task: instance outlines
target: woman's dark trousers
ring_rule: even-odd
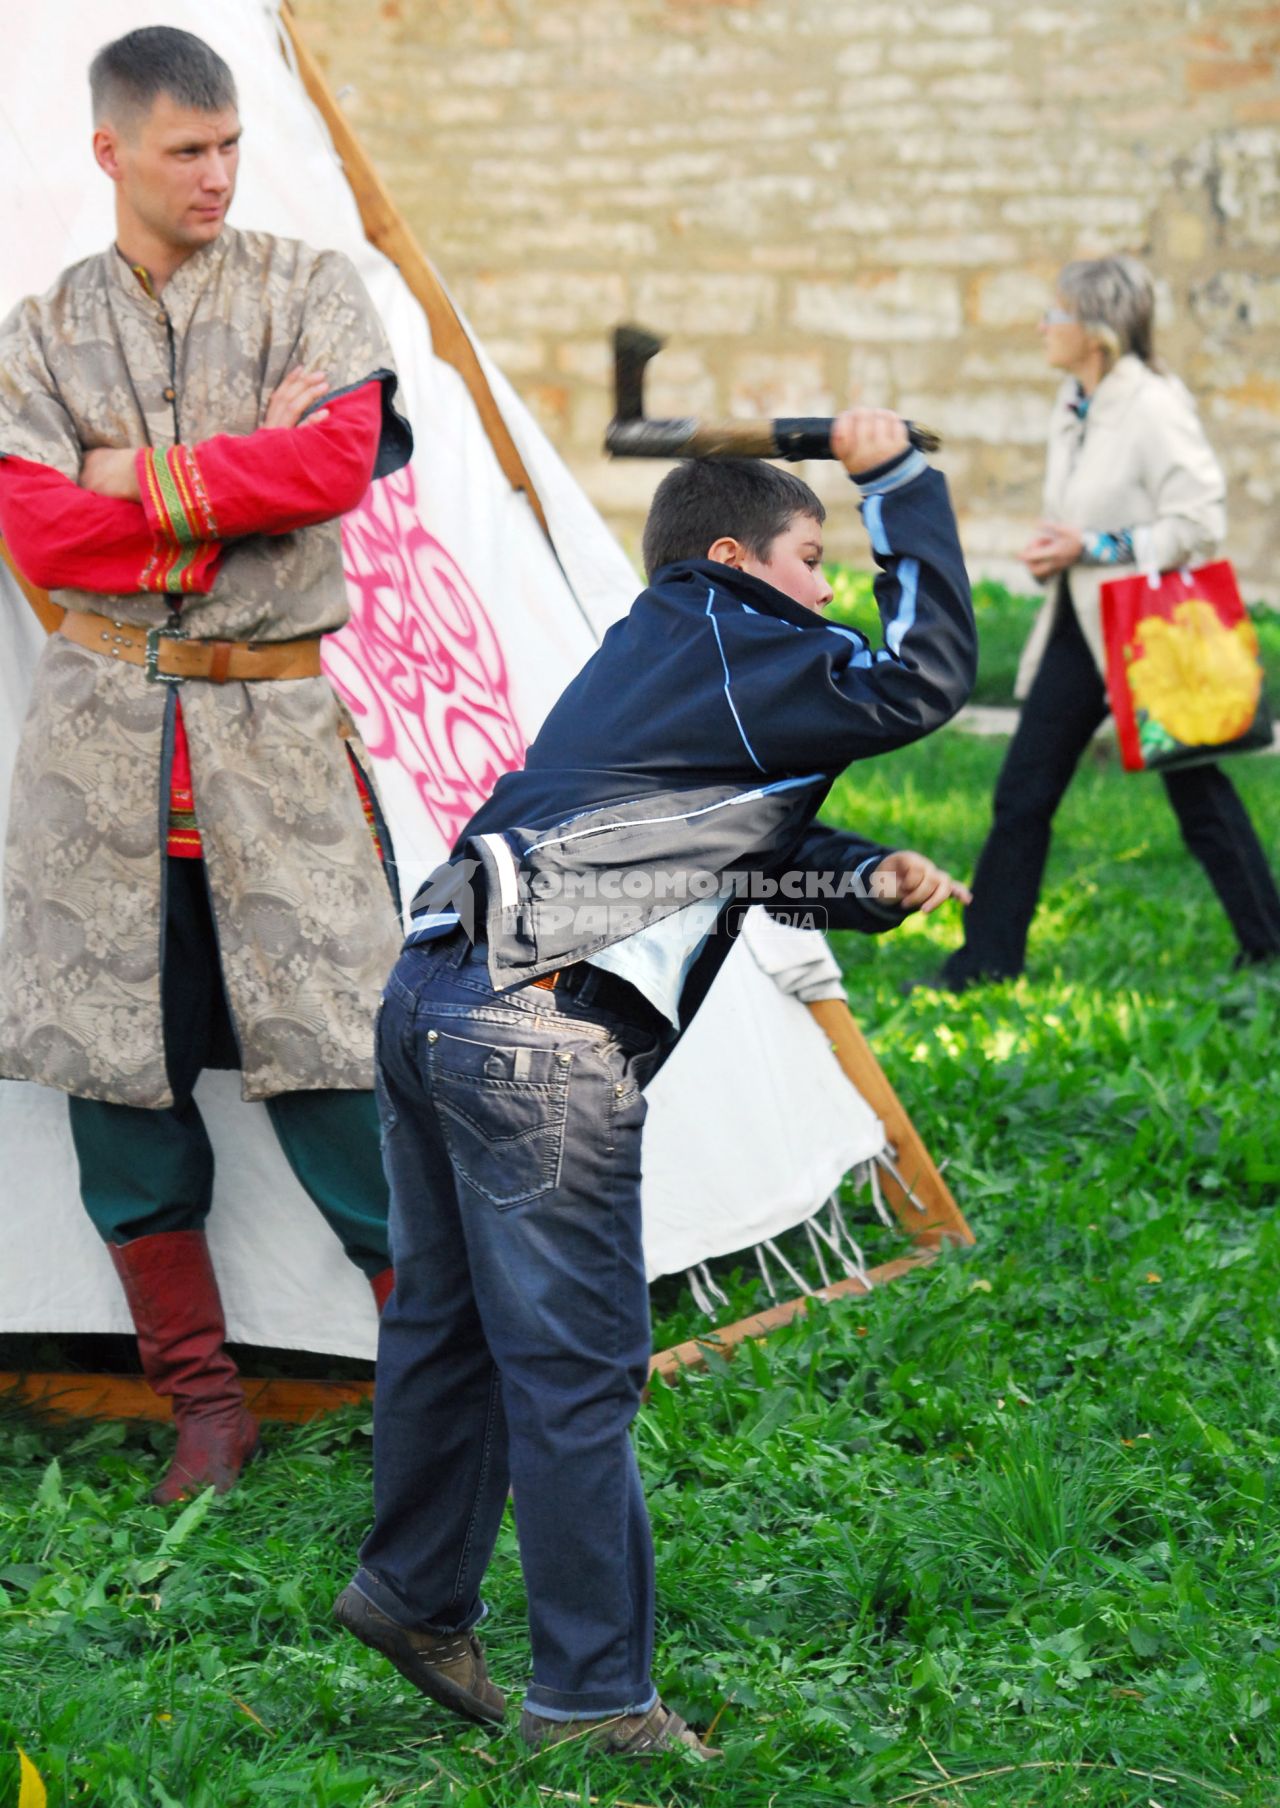
[[[996,784],[993,825],[978,863],[973,885],[974,901],[965,916],[965,943],[943,966],[944,983],[957,987],[979,978],[1014,978],[1024,969],[1028,931],[1036,908],[1050,844],[1053,816],[1085,749],[1109,711],[1105,688],[1063,583],[1048,644]],[[1280,895],[1251,821],[1228,776],[1215,764],[1205,764],[1161,775],[1187,848],[1199,860],[1235,931],[1244,962],[1280,955]]]

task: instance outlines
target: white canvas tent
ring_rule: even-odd
[[[379,771],[407,893],[437,861],[499,772],[516,763],[550,704],[636,589],[629,564],[520,402],[444,301],[430,316],[395,264],[375,249],[328,129],[298,72],[296,53],[272,0],[49,0],[6,21],[6,55],[0,71],[0,313],[111,238],[110,189],[89,154],[85,68],[98,44],[143,23],[183,25],[211,41],[235,70],[246,129],[234,221],[343,250],[355,261],[388,327],[418,448],[411,468],[375,488],[343,527],[353,623],[330,643],[328,670],[353,707]],[[652,1090],[645,1173],[646,1246],[653,1275],[759,1242],[810,1216],[851,1168],[885,1149],[879,1116],[851,1087],[810,1013],[766,972],[796,965],[772,943],[756,960],[745,943],[736,949],[695,1027]],[[234,1340],[369,1356],[376,1329],[367,1290],[287,1170],[261,1108],[240,1102],[237,1075],[208,1074],[197,1093],[217,1149],[218,1179],[210,1230]],[[115,1277],[80,1207],[62,1096],[34,1087],[0,1081],[0,1218],[5,1256],[0,1275],[0,1331],[116,1331],[130,1328]],[[0,830],[25,696],[44,634],[4,567],[0,567]],[[468,384],[456,365],[471,360],[484,375]],[[809,936],[800,963],[825,951]]]

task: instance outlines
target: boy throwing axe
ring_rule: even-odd
[[[385,993],[377,1058],[397,1287],[382,1321],[375,1414],[375,1521],[336,1617],[432,1698],[473,1719],[500,1722],[505,1698],[489,1679],[476,1630],[484,1614],[480,1591],[510,1488],[528,1594],[533,1666],[519,1731],[531,1748],[579,1737],[595,1748],[637,1758],[673,1748],[714,1755],[658,1697],[652,1678],[655,1573],[648,1520],[629,1432],[647,1376],[651,1337],[639,1210],[645,1086],[692,1018],[731,946],[731,904],[758,899],[789,910],[811,897],[834,927],[878,933],[967,891],[927,859],[820,826],[814,814],[848,763],[906,745],[946,723],[970,694],[977,647],[968,584],[946,488],[888,411],[855,409],[835,421],[832,447],[858,484],[875,559],[884,648],[822,619],[832,592],[821,570],[823,505],[799,478],[760,461],[684,462],[659,484],[643,538],[650,584],[561,696],[517,772],[505,775],[415,901],[411,933]]]

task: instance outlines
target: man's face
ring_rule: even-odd
[[[119,129],[104,123],[94,134],[95,157],[118,187],[122,233],[134,223],[171,250],[191,252],[212,241],[219,235],[235,191],[241,127],[236,108],[210,113],[181,106],[166,93],[158,95],[148,115]]]
[[[744,549],[740,569],[770,584],[801,605],[820,613],[832,599],[833,591],[826,579],[822,566],[823,546],[821,524],[811,515],[797,515],[770,545],[766,559],[762,560]]]

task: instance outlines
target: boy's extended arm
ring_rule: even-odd
[[[969,587],[954,516],[943,477],[913,449],[890,464],[859,475],[863,513],[877,565],[875,592],[884,630],[884,647],[873,650],[862,634],[830,623],[826,634],[798,633],[785,645],[772,644],[767,658],[735,657],[732,642],[727,647],[728,687],[758,766],[769,772],[837,772],[853,761],[909,744],[946,723],[968,698],[976,675],[977,641]]]
[[[849,832],[836,830],[816,821],[811,823],[786,863],[766,876],[777,887],[774,896],[759,899],[770,913],[790,917],[806,909],[824,911],[827,928],[877,934],[896,927],[917,910],[929,913],[951,899],[972,903],[970,891],[926,856],[910,849],[892,849]]]
[[[891,849],[850,832],[834,830],[814,821],[786,862],[765,876],[764,892],[776,884],[776,894],[758,898],[767,912],[789,918],[804,910],[824,911],[828,928],[880,934],[903,921],[903,912],[876,902],[870,893],[870,877],[879,863],[890,855]]]

